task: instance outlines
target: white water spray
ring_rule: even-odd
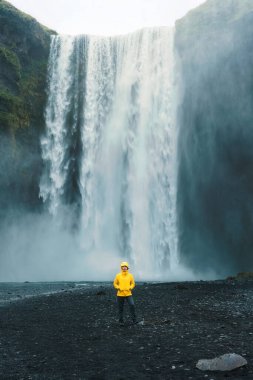
[[[64,137],[68,126],[66,122],[66,116],[69,111],[70,103],[68,95],[72,80],[71,67],[71,56],[73,52],[74,40],[70,37],[65,37],[53,36],[52,38],[48,72],[49,80],[49,91],[48,102],[46,110],[46,135],[42,140],[42,158],[47,165],[43,174],[40,189],[40,193],[44,201],[48,202],[49,209],[52,214],[56,214],[61,203],[60,199],[62,194],[68,168],[64,164],[64,153],[65,149],[64,142]]]
[[[42,142],[42,150],[46,169],[41,181],[41,194],[48,206],[50,212],[55,215],[66,206],[64,195],[68,182],[69,162],[75,158],[75,149],[67,161],[65,158],[68,135],[76,134],[78,118],[82,151],[79,158],[79,166],[78,180],[81,197],[81,215],[78,228],[81,247],[84,257],[93,257],[100,265],[104,257],[110,256],[127,259],[134,265],[134,269],[140,278],[159,279],[178,266],[176,219],[176,138],[174,72],[173,49],[173,31],[167,28],[159,28],[143,30],[126,36],[109,38],[95,37],[53,37],[49,65],[49,97],[46,113],[47,133]],[[73,85],[76,79],[77,67],[83,74],[84,80],[77,87]],[[85,52],[76,49],[85,39]],[[74,102],[69,100],[71,91],[75,93]],[[70,123],[69,115],[72,111],[75,115]],[[76,113],[76,102],[82,103]]]

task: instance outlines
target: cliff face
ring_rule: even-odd
[[[179,125],[178,157],[179,161],[178,188],[178,221],[180,248],[183,261],[196,269],[207,270],[214,268],[221,273],[253,268],[253,132],[253,2],[249,0],[210,0],[177,22],[175,44],[180,66],[182,87],[181,101],[178,115]]]
[[[53,32],[43,27],[31,17],[19,11],[7,2],[0,0],[0,152],[1,156],[0,167],[0,186],[1,190],[0,203],[0,211],[5,214],[6,207],[21,205],[32,209],[38,205],[38,179],[40,174],[41,162],[39,138],[44,126],[44,119],[43,115],[46,98],[46,85],[47,63],[50,45],[50,36]]]

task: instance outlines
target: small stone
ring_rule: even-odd
[[[213,359],[202,359],[197,362],[196,367],[201,370],[203,371],[207,370],[214,371],[229,371],[243,366],[247,364],[247,363],[246,359],[239,355],[234,353],[230,354],[225,354],[219,357],[217,357]]]
[[[176,368],[173,364],[171,368],[174,370]]]
[[[99,291],[95,294],[99,296],[106,295],[106,292],[102,290]]]

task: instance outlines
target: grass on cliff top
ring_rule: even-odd
[[[4,0],[0,0],[0,11],[4,11],[13,13],[14,14],[18,17],[23,19],[27,21],[28,20],[33,20],[33,17],[19,10],[11,4],[8,2]]]
[[[2,12],[3,13],[15,16],[17,18],[21,21],[29,22],[32,23],[36,22],[46,33],[53,34],[57,34],[54,30],[50,29],[43,25],[39,23],[38,22],[37,20],[28,14],[18,9],[8,2],[4,0],[0,0],[0,16]]]

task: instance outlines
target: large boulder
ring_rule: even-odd
[[[248,364],[247,363],[247,361],[241,356],[237,354],[233,353],[231,354],[225,354],[219,357],[217,357],[213,359],[202,359],[197,362],[196,367],[201,370],[204,371],[210,370],[211,371],[230,371]]]

